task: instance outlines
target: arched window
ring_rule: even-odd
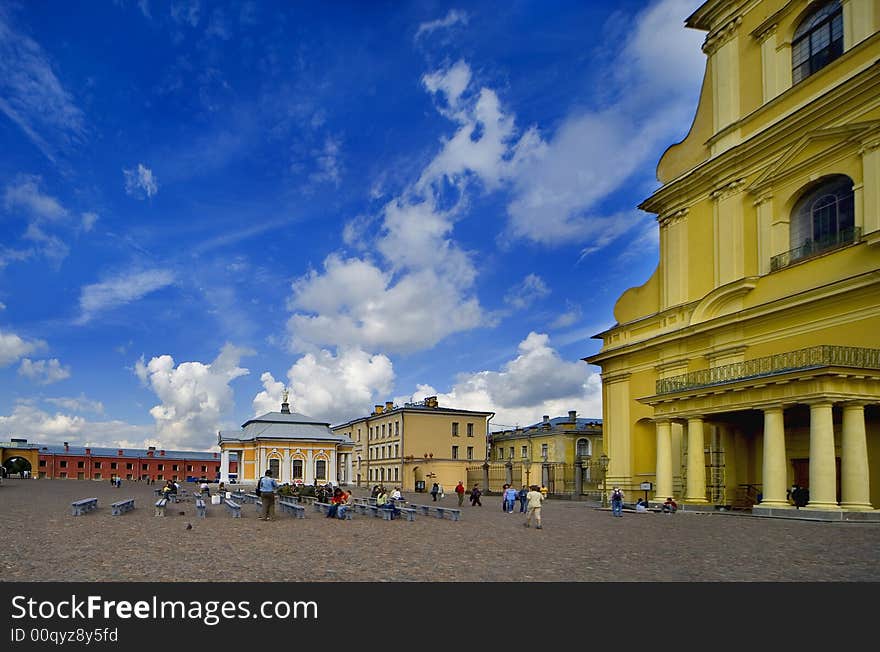
[[[292,477],[295,479],[303,479],[303,461],[299,459],[295,459],[292,463]]]
[[[577,441],[576,448],[576,455],[580,457],[585,456],[590,456],[590,440],[582,438]]]
[[[792,260],[805,257],[855,240],[853,184],[852,180],[844,175],[835,175],[825,179],[802,196],[795,205],[791,219],[790,240]]]
[[[796,84],[825,66],[843,54],[843,20],[840,0],[834,0],[821,5],[801,22],[794,34],[792,42],[792,82]]]
[[[323,460],[315,460],[315,478],[325,480],[327,479],[326,471],[326,467],[327,463]]]

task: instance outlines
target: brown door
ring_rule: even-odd
[[[793,482],[802,487],[809,489],[809,459],[805,458],[793,459],[791,461],[793,469]],[[837,501],[840,502],[841,498],[841,465],[840,458],[836,457],[836,493]]]

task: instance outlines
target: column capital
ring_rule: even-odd
[[[807,404],[811,409],[816,408],[827,407],[832,408],[836,402],[827,398],[818,398],[816,399],[808,399],[803,401],[803,403]]]
[[[873,404],[869,401],[864,399],[856,399],[852,400],[849,400],[838,403],[842,408],[847,409],[863,408],[868,405]]]

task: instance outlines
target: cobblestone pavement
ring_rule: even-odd
[[[154,518],[152,486],[127,481],[117,490],[107,482],[7,479],[0,488],[0,517],[3,523],[0,562],[3,581],[294,581],[419,582],[570,581],[583,582],[880,581],[880,524],[821,523],[726,514],[627,514],[619,519],[586,503],[550,500],[544,504],[544,529],[523,528],[523,515],[502,513],[498,496],[484,496],[483,507],[472,507],[465,501],[460,522],[420,516],[413,522],[357,515],[350,521],[328,519],[308,508],[305,520],[278,513],[276,522],[259,522],[255,505],[243,505],[241,519],[232,519],[224,505],[208,505],[208,518],[196,518],[193,500],[169,507],[167,518]],[[93,495],[99,497],[98,509],[84,516],[71,516],[70,502]],[[120,516],[111,516],[110,503],[134,496],[137,509]],[[432,503],[429,493],[406,496],[417,503]],[[449,495],[439,503],[454,507],[458,499]],[[367,495],[364,489],[355,489],[355,495]]]

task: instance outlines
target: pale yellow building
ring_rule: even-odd
[[[608,480],[632,489],[644,481],[654,481],[657,501],[671,495],[691,505],[755,505],[756,513],[775,515],[792,509],[786,491],[796,482],[810,491],[806,514],[824,518],[861,518],[880,503],[880,1],[709,0],[685,20],[688,27],[705,31],[706,70],[698,108],[688,137],[665,152],[656,168],[661,187],[639,207],[657,215],[661,257],[654,275],[643,285],[626,291],[615,304],[615,326],[596,336],[604,342],[599,353],[585,360],[602,367],[604,438],[609,461]]]
[[[550,496],[574,498],[598,496],[603,478],[600,458],[602,451],[602,419],[578,418],[575,411],[569,411],[567,416],[553,418],[544,414],[542,421],[522,428],[515,428],[492,432],[488,476],[488,489],[494,492],[500,491],[504,483],[512,484],[517,488],[534,484],[544,487]]]
[[[393,402],[377,405],[371,414],[333,427],[332,431],[353,441],[355,447],[354,480],[360,487],[383,483],[386,487],[399,486],[403,492],[429,490],[434,481],[440,483],[446,493],[450,493],[459,481],[467,479],[467,467],[475,462],[486,462],[488,423],[495,413],[463,410],[439,406],[437,397],[433,396],[417,402],[396,406]]]
[[[278,483],[301,484],[324,484],[332,482],[342,485],[351,484],[354,443],[344,435],[332,432],[328,423],[290,411],[285,390],[280,412],[270,412],[245,422],[239,432],[218,432],[218,442],[221,452],[220,480],[230,484],[230,454],[235,451],[238,455],[237,477],[233,479],[241,484],[253,484],[270,469]]]

